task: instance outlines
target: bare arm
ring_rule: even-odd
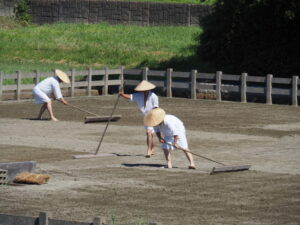
[[[130,99],[130,97],[131,99],[130,94],[126,94],[122,92],[120,92],[119,95],[124,98],[126,99]]]
[[[69,103],[63,98],[60,98],[58,99],[57,100],[66,105]]]
[[[156,132],[156,134],[158,138],[160,143],[165,143],[164,139],[161,137],[161,133],[160,132]]]

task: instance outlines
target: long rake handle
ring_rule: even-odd
[[[70,104],[70,103],[66,104],[71,107],[81,111],[95,116],[100,116],[96,114],[88,111],[80,108],[76,106]]]
[[[177,149],[181,150],[185,152],[187,152],[193,155],[200,157],[209,161],[214,162],[221,165],[226,166],[226,165],[222,163],[209,158],[202,155],[197,154],[192,152],[191,151],[180,147],[176,147],[176,146],[169,143],[165,142],[166,144],[172,146]]]
[[[113,108],[113,109],[107,123],[102,135],[102,136],[98,145],[97,149],[95,153],[95,155],[97,155],[100,149],[105,134],[109,124],[113,115],[117,105],[119,101],[120,97],[119,93],[118,92],[118,96]],[[123,88],[125,85],[125,83],[123,83]],[[119,91],[120,93],[121,89],[121,87]]]

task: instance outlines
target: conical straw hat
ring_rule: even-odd
[[[145,80],[144,80],[138,84],[134,90],[137,91],[146,91],[154,89],[156,86],[153,84]]]
[[[152,109],[144,118],[144,124],[151,127],[159,125],[159,124],[164,120],[166,112],[161,108],[154,108],[156,109]]]
[[[55,73],[59,78],[61,80],[65,83],[70,83],[70,80],[67,74],[60,70],[56,69],[55,72]]]

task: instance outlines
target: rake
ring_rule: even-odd
[[[77,155],[73,155],[73,159],[91,158],[106,156],[110,156],[113,154],[98,154],[103,140],[108,127],[110,122],[113,117],[114,112],[118,104],[120,97],[119,93],[111,113],[110,117],[108,118],[106,126],[103,132],[97,148],[95,154]],[[119,92],[120,92],[125,85],[125,81],[122,86],[121,88],[120,86]]]
[[[213,174],[225,172],[234,172],[248,170],[250,169],[251,165],[227,165],[223,163],[217,161],[202,155],[194,153],[189,150],[180,147],[176,147],[176,146],[169,143],[165,143],[168,145],[172,146],[177,149],[191,154],[196,156],[207,160],[218,164],[222,166],[217,167],[213,167],[209,174],[211,175]]]
[[[78,107],[73,105],[69,103],[67,105],[73,108],[78,110],[89,114],[94,116],[89,116],[85,117],[85,123],[98,122],[107,122],[108,120],[112,121],[116,121],[120,119],[121,117],[121,115],[102,116],[99,115],[94,113]]]

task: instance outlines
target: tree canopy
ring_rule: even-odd
[[[275,76],[285,77],[295,75],[300,75],[300,4],[300,0],[217,0],[214,7],[213,13],[207,16],[203,23],[203,32],[199,37],[199,46],[197,50],[197,54],[203,62],[208,62],[214,70],[221,70],[227,73],[232,73],[239,74],[243,72],[247,72],[253,75],[261,75],[272,74]]]

